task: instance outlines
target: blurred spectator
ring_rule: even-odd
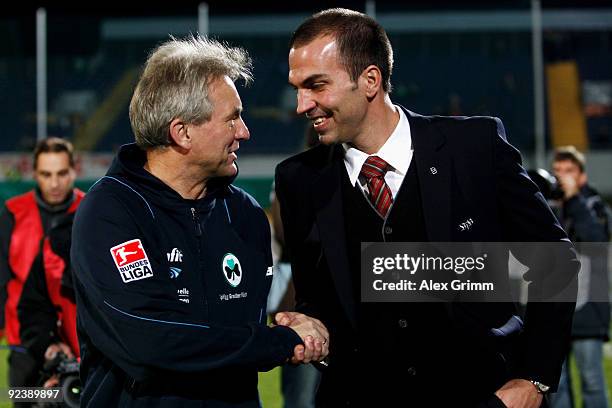
[[[63,215],[57,224],[50,229],[48,234],[43,240],[41,249],[34,262],[24,286],[18,305],[18,315],[20,323],[20,336],[22,345],[36,361],[38,366],[43,366],[55,358],[58,352],[63,352],[69,360],[79,356],[79,348],[76,329],[76,305],[70,265],[70,252],[71,236],[74,213],[69,213]],[[45,386],[57,386],[59,380],[55,377],[42,379],[46,380]],[[41,380],[37,385],[43,385]]]
[[[609,340],[610,307],[608,297],[607,247],[593,245],[594,242],[607,242],[610,237],[610,210],[595,190],[588,184],[584,155],[572,146],[558,148],[555,152],[553,162],[553,171],[557,181],[557,189],[551,192],[555,209],[571,240],[575,242],[582,259],[582,267],[579,276],[579,295],[573,320],[571,349],[580,375],[583,406],[590,408],[608,408],[607,388],[603,367],[603,343]],[[568,408],[573,406],[572,388],[568,364],[566,359],[557,393],[553,396],[551,407],[556,408]]]
[[[14,387],[36,385],[40,365],[21,344],[20,333],[20,323],[17,313],[17,306],[31,267],[39,251],[41,241],[46,234],[65,214],[74,212],[84,194],[80,190],[73,188],[76,175],[74,168],[73,148],[70,142],[59,138],[49,138],[39,142],[34,149],[33,163],[36,186],[34,190],[7,200],[0,214],[0,303],[4,308],[4,314],[0,320],[0,327],[5,327],[7,341],[11,350],[9,357],[9,386]]]
[[[270,196],[272,224],[272,233],[274,261],[277,265],[268,299],[268,312],[273,314],[278,311],[295,311],[295,291],[292,279],[291,266],[286,254],[283,230],[280,214],[280,207],[275,194],[273,185]],[[319,371],[311,364],[291,365],[287,364],[281,367],[281,387],[284,403],[284,408],[315,408],[315,396],[320,377]],[[310,124],[306,128],[304,139],[304,148],[308,149],[315,146],[319,143],[319,137]]]

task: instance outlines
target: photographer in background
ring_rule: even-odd
[[[52,137],[38,142],[33,153],[33,168],[36,185],[33,190],[7,200],[0,211],[0,302],[3,312],[0,316],[0,327],[4,328],[7,342],[10,348],[8,363],[8,384],[12,387],[35,386],[38,379],[40,366],[21,343],[20,330],[22,323],[18,318],[17,308],[25,282],[40,248],[40,242],[52,227],[66,214],[75,212],[85,193],[73,187],[76,176],[75,163],[72,144],[64,139]],[[14,406],[28,406],[31,404],[18,402]]]
[[[21,323],[20,332],[22,344],[36,360],[39,367],[48,367],[50,362],[56,359],[58,353],[63,353],[69,361],[79,356],[79,348],[76,330],[76,306],[70,266],[70,255],[71,235],[74,213],[64,215],[50,231],[43,241],[38,255],[35,259],[22,292],[18,306],[18,316]],[[47,387],[60,385],[60,380],[55,372],[47,372],[41,377],[40,384]]]
[[[556,149],[553,160],[553,172],[557,180],[557,187],[551,191],[550,201],[569,237],[575,243],[582,257],[582,267],[579,277],[579,295],[573,320],[571,352],[574,356],[580,376],[583,406],[601,408],[608,407],[607,388],[603,368],[603,343],[608,340],[610,313],[608,291],[607,247],[583,243],[606,242],[610,239],[610,209],[595,190],[588,184],[584,155],[573,146],[567,146]],[[572,406],[571,383],[567,359],[563,368],[558,391],[553,397],[551,407],[556,408],[568,408]]]

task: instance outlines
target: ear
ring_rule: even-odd
[[[179,118],[175,118],[170,122],[169,129],[169,136],[172,142],[178,146],[187,149],[191,148],[191,142],[192,140],[188,133],[188,125],[183,120]]]
[[[360,77],[360,81],[362,81],[367,97],[371,98],[375,97],[378,92],[382,89],[382,77],[380,69],[374,65],[370,65],[364,69]]]
[[[578,178],[578,182],[580,187],[585,186],[583,185],[587,184],[588,179],[586,171],[582,171],[584,172],[581,172]]]

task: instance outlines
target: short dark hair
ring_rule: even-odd
[[[57,137],[49,137],[38,142],[35,147],[33,155],[33,168],[36,169],[37,165],[38,157],[43,153],[59,153],[64,152],[68,155],[70,167],[74,167],[74,162],[73,147],[72,143],[67,140]]]
[[[585,171],[586,161],[584,154],[577,150],[575,146],[570,145],[556,148],[554,154],[553,162],[566,161],[570,161],[577,165],[582,173]]]
[[[385,92],[391,92],[391,84],[390,80],[393,67],[393,52],[391,44],[383,27],[375,20],[366,14],[343,8],[334,8],[321,11],[313,15],[301,24],[293,34],[290,41],[290,48],[299,47],[307,44],[321,36],[329,35],[334,37],[338,44],[341,62],[355,83],[363,70],[370,65],[375,65],[380,69],[382,76],[382,87]]]

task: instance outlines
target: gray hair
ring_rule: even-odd
[[[129,116],[136,143],[140,147],[144,149],[170,145],[169,126],[172,120],[179,118],[188,123],[198,125],[210,120],[214,108],[208,97],[208,90],[210,83],[226,75],[234,81],[241,78],[248,84],[252,81],[252,62],[247,52],[240,48],[232,47],[213,39],[193,35],[184,39],[171,38],[152,51],[147,60],[142,74],[132,97],[129,109]]]

